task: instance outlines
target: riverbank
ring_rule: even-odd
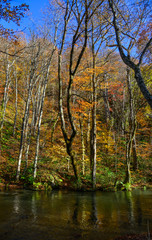
[[[118,191],[131,191],[135,189],[148,190],[148,189],[152,190],[152,183],[147,182],[133,183],[129,185],[126,185],[121,182],[115,183],[115,181],[112,185],[112,182],[103,185],[98,183],[97,182],[96,187],[93,191],[91,181],[82,178],[76,183],[74,178],[75,177],[70,175],[62,176],[62,175],[58,173],[58,175],[54,176],[50,179],[45,179],[44,178],[42,182],[41,179],[35,179],[35,181],[29,181],[28,177],[21,178],[18,182],[14,179],[9,179],[9,181],[4,179],[1,179],[0,186],[0,191],[10,190],[25,189],[36,191],[51,191],[55,189],[74,191],[88,192],[95,191],[105,191],[109,192]]]
[[[25,162],[22,163],[22,166],[19,181],[16,181],[17,159],[9,160],[0,156],[0,190],[27,189],[42,191],[46,190],[59,189],[65,189],[75,191],[92,191],[92,186],[90,173],[90,169],[83,174],[79,170],[79,178],[77,182],[75,178],[71,167],[68,169],[60,165],[50,161],[39,160],[36,179],[33,178],[33,166],[32,161],[29,161],[27,168],[25,170]],[[103,163],[101,167],[97,169],[96,176],[96,190],[105,191],[109,192],[114,191],[138,189],[142,189],[144,190],[148,189],[152,189],[152,172],[151,167],[147,168],[146,165],[139,165],[137,170],[134,172],[131,165],[131,184],[123,184],[125,177],[125,169],[123,164],[119,165],[119,168],[116,169],[114,165],[109,166]]]

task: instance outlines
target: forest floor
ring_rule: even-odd
[[[23,156],[21,167],[20,180],[16,182],[16,174],[20,142],[20,132],[17,132],[17,136],[15,138],[12,136],[13,126],[11,123],[7,122],[0,139],[0,189],[30,188],[36,190],[50,190],[54,188],[64,188],[71,190],[90,191],[92,190],[90,164],[88,155],[86,156],[85,163],[85,175],[82,174],[82,167],[81,156],[77,156],[76,162],[79,179],[76,183],[71,164],[69,162],[63,142],[56,142],[49,149],[40,147],[37,174],[36,180],[33,177],[33,160],[35,156],[35,145],[31,144],[30,148],[30,152],[28,156],[28,165],[26,170],[25,153]],[[100,153],[98,152],[97,160],[96,179],[96,190],[106,191],[129,190],[137,188],[144,189],[152,189],[152,157],[145,158],[138,155],[138,169],[134,172],[131,164],[131,185],[123,185],[126,173],[125,174],[126,166],[125,155],[104,154],[104,152]],[[63,149],[60,148],[63,144]]]
[[[66,169],[60,168],[55,168],[55,164],[53,167],[50,164],[42,162],[39,164],[38,171],[36,180],[33,177],[33,167],[30,163],[26,171],[22,165],[20,180],[16,182],[16,174],[17,162],[13,161],[9,161],[2,157],[0,157],[0,190],[8,189],[8,190],[22,188],[34,190],[42,190],[63,189],[85,191],[91,191],[92,189],[90,174],[86,172],[86,175],[80,175],[77,183],[71,169],[70,173]],[[123,181],[125,174],[125,172],[123,168],[118,171],[120,172],[115,173],[115,169],[110,169],[104,165],[101,172],[97,172],[97,179],[96,190],[107,191],[128,190],[137,189],[141,189],[145,190],[148,189],[152,189],[152,172],[149,168],[145,168],[139,169],[135,172],[131,172],[132,176],[131,185],[124,185]]]

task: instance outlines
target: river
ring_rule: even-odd
[[[53,192],[42,192],[23,190],[18,191],[0,192],[0,240],[72,240],[76,239],[89,240],[113,240],[115,237],[127,234],[147,232],[152,229],[152,191],[145,191],[135,190],[131,192],[97,192],[93,193],[87,192],[51,191]]]

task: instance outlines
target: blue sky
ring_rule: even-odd
[[[31,25],[33,29],[35,23],[38,24],[38,23],[41,19],[42,15],[42,10],[46,8],[47,5],[49,0],[12,0],[12,5],[18,5],[22,3],[25,3],[29,5],[29,14],[22,19],[20,23],[20,26],[18,26],[15,24],[11,22],[9,23],[2,22],[5,27],[15,29],[13,30],[19,31],[24,30],[26,33],[28,30],[28,26],[30,26]]]

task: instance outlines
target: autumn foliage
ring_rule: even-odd
[[[152,167],[151,163],[152,157],[151,146],[152,142],[151,121],[152,116],[150,107],[148,106],[135,81],[133,70],[130,70],[128,75],[127,68],[117,52],[110,49],[105,43],[105,34],[95,58],[95,65],[93,65],[93,52],[90,44],[83,41],[85,31],[89,31],[88,38],[90,42],[91,22],[87,14],[81,15],[84,10],[84,4],[81,11],[75,7],[69,12],[71,5],[67,11],[70,14],[75,11],[73,15],[65,15],[66,20],[72,19],[66,30],[65,43],[62,50],[61,33],[64,29],[63,25],[56,31],[58,25],[54,25],[53,34],[51,38],[40,31],[39,37],[32,33],[28,41],[22,32],[15,40],[4,36],[4,30],[1,25],[0,50],[0,127],[1,133],[0,152],[1,172],[0,181],[12,182],[16,180],[16,172],[18,168],[18,178],[22,183],[45,182],[58,185],[64,187],[76,181],[77,187],[91,187],[91,173],[92,169],[91,150],[92,130],[95,124],[96,130],[96,186],[101,189],[112,189],[124,181],[127,165],[127,148],[130,147],[129,164],[131,175],[131,184],[142,184],[152,181]],[[2,0],[1,4],[2,8],[1,19],[19,24],[20,19],[28,8],[25,3],[12,8],[10,1]],[[147,87],[151,91],[151,83],[152,75],[150,57],[151,47],[146,54],[146,59],[141,68]],[[148,28],[142,29],[139,35],[136,51],[140,50],[144,44],[145,39],[143,35],[149,38],[151,24],[148,24]],[[74,164],[77,171],[77,179],[74,178]],[[110,28],[108,24],[103,21],[104,28]],[[94,10],[100,24],[99,13]],[[93,115],[96,106],[96,120]],[[70,44],[74,35],[74,45]],[[36,168],[36,176],[32,174]],[[76,21],[83,25],[77,26]],[[107,35],[106,42],[111,37]],[[60,9],[60,3],[56,8]],[[84,28],[87,24],[88,29]]]

